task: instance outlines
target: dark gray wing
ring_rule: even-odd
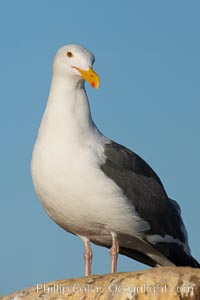
[[[151,228],[145,233],[147,238],[148,237],[160,236],[164,242],[151,242],[154,247],[176,264],[178,254],[182,263],[178,261],[178,265],[184,265],[184,258],[185,260],[185,265],[188,265],[191,258],[189,251],[189,247],[187,246],[187,234],[180,213],[180,208],[174,200],[169,199],[161,181],[159,178],[149,165],[139,156],[125,147],[115,142],[105,144],[105,153],[106,159],[105,163],[100,166],[102,171],[120,187],[128,200],[134,207],[141,218],[149,223]],[[131,257],[132,253],[127,249],[122,249],[121,253]],[[172,237],[172,239],[177,240],[177,243],[167,242],[166,236]],[[147,242],[152,239],[146,239]],[[188,252],[185,250],[188,247]]]
[[[185,236],[180,227],[180,220],[181,220],[179,211],[175,209],[175,205],[169,200],[165,190],[159,178],[149,165],[139,156],[125,147],[114,142],[110,143],[105,145],[106,162],[101,165],[101,170],[117,184],[122,190],[133,206],[134,206],[140,217],[149,223],[151,228],[147,234],[157,234],[164,237],[167,234],[179,239],[185,243]]]

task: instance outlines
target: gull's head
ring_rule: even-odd
[[[57,76],[61,77],[67,80],[71,80],[75,82],[83,82],[85,79],[93,88],[98,88],[99,84],[99,76],[95,72],[92,67],[95,60],[94,55],[88,50],[80,46],[76,45],[67,45],[58,49],[54,59],[53,66],[53,74]]]

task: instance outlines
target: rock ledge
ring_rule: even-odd
[[[187,267],[161,267],[148,270],[128,273],[122,273],[103,275],[93,275],[88,277],[73,279],[58,280],[53,282],[37,284],[37,286],[27,288],[4,297],[0,297],[1,300],[28,300],[32,299],[57,300],[71,299],[78,300],[93,300],[97,299],[102,300],[148,300],[152,300],[156,299],[163,300],[176,300],[180,299],[185,300],[200,300],[200,269],[194,269]]]

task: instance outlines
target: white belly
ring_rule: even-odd
[[[35,190],[44,208],[52,219],[59,225],[66,230],[75,234],[86,236],[96,241],[101,235],[101,240],[104,239],[106,244],[110,244],[110,232],[112,231],[132,235],[137,235],[142,231],[145,224],[137,215],[133,207],[129,205],[121,191],[114,182],[107,177],[100,169],[98,163],[92,153],[83,149],[80,153],[68,152],[61,148],[56,149],[57,156],[54,156],[55,150],[44,149],[41,144],[36,144],[33,154],[32,163],[32,176]]]

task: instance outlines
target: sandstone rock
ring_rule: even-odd
[[[89,277],[74,279],[59,280],[54,282],[39,284],[37,286],[25,289],[4,297],[0,297],[1,300],[28,300],[32,299],[49,300],[62,300],[66,299],[81,300],[131,300],[176,300],[180,299],[185,300],[200,300],[200,269],[194,269],[187,267],[162,267],[138,272],[110,274],[106,275],[93,275]]]

